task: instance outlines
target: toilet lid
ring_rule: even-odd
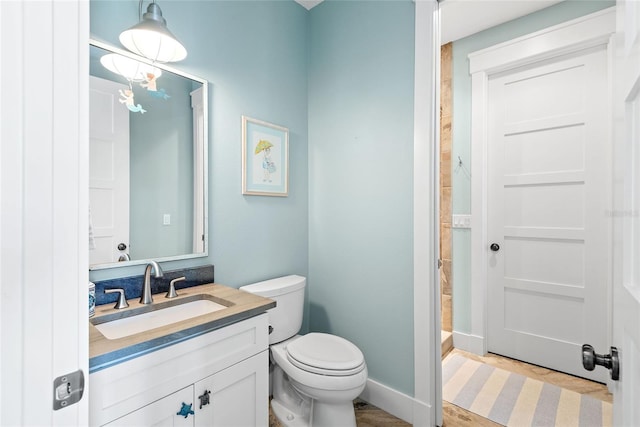
[[[295,366],[306,371],[324,375],[343,376],[356,374],[364,369],[365,361],[362,353],[354,344],[343,338],[329,334],[317,333],[310,333],[295,340],[287,345],[287,355],[290,362]]]

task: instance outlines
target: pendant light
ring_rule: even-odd
[[[150,60],[156,62],[173,62],[182,60],[187,56],[187,52],[185,48],[168,29],[160,8],[154,1],[148,5],[147,11],[142,17],[141,21],[132,27],[122,32],[119,37],[120,42],[129,50]],[[140,12],[142,8],[142,0],[140,0]]]

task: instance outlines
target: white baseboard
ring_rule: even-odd
[[[435,418],[432,412],[433,407],[423,402],[413,399],[414,404],[413,413],[413,421],[410,423],[415,427],[432,427],[432,423],[431,420]]]
[[[454,348],[473,353],[473,354],[482,355],[486,354],[485,347],[485,338],[481,336],[474,335],[453,331],[453,344]]]
[[[415,400],[414,398],[375,381],[371,379],[368,379],[364,390],[359,397],[365,401],[404,421],[416,426],[427,426],[431,417],[431,407],[426,403]]]

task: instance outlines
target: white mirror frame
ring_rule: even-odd
[[[145,58],[136,55],[130,52],[90,38],[88,46],[93,46],[134,59],[141,62],[149,64],[166,71],[184,77],[202,84],[201,88],[195,91],[202,91],[202,103],[196,103],[192,104],[194,114],[193,118],[195,130],[200,128],[201,132],[194,132],[194,224],[200,224],[200,227],[194,225],[193,238],[193,250],[203,250],[201,252],[163,257],[153,257],[154,261],[160,262],[182,260],[196,258],[207,257],[209,245],[208,238],[208,101],[208,81],[164,64],[153,63]],[[99,270],[147,264],[150,259],[138,259],[128,261],[90,265],[89,270]],[[201,240],[196,239],[198,235],[202,236]]]

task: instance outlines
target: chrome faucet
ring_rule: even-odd
[[[143,286],[142,293],[141,297],[139,301],[142,304],[149,304],[153,303],[153,300],[151,290],[151,270],[153,269],[155,273],[154,277],[158,278],[163,277],[163,272],[159,265],[156,261],[150,260],[145,269]]]

